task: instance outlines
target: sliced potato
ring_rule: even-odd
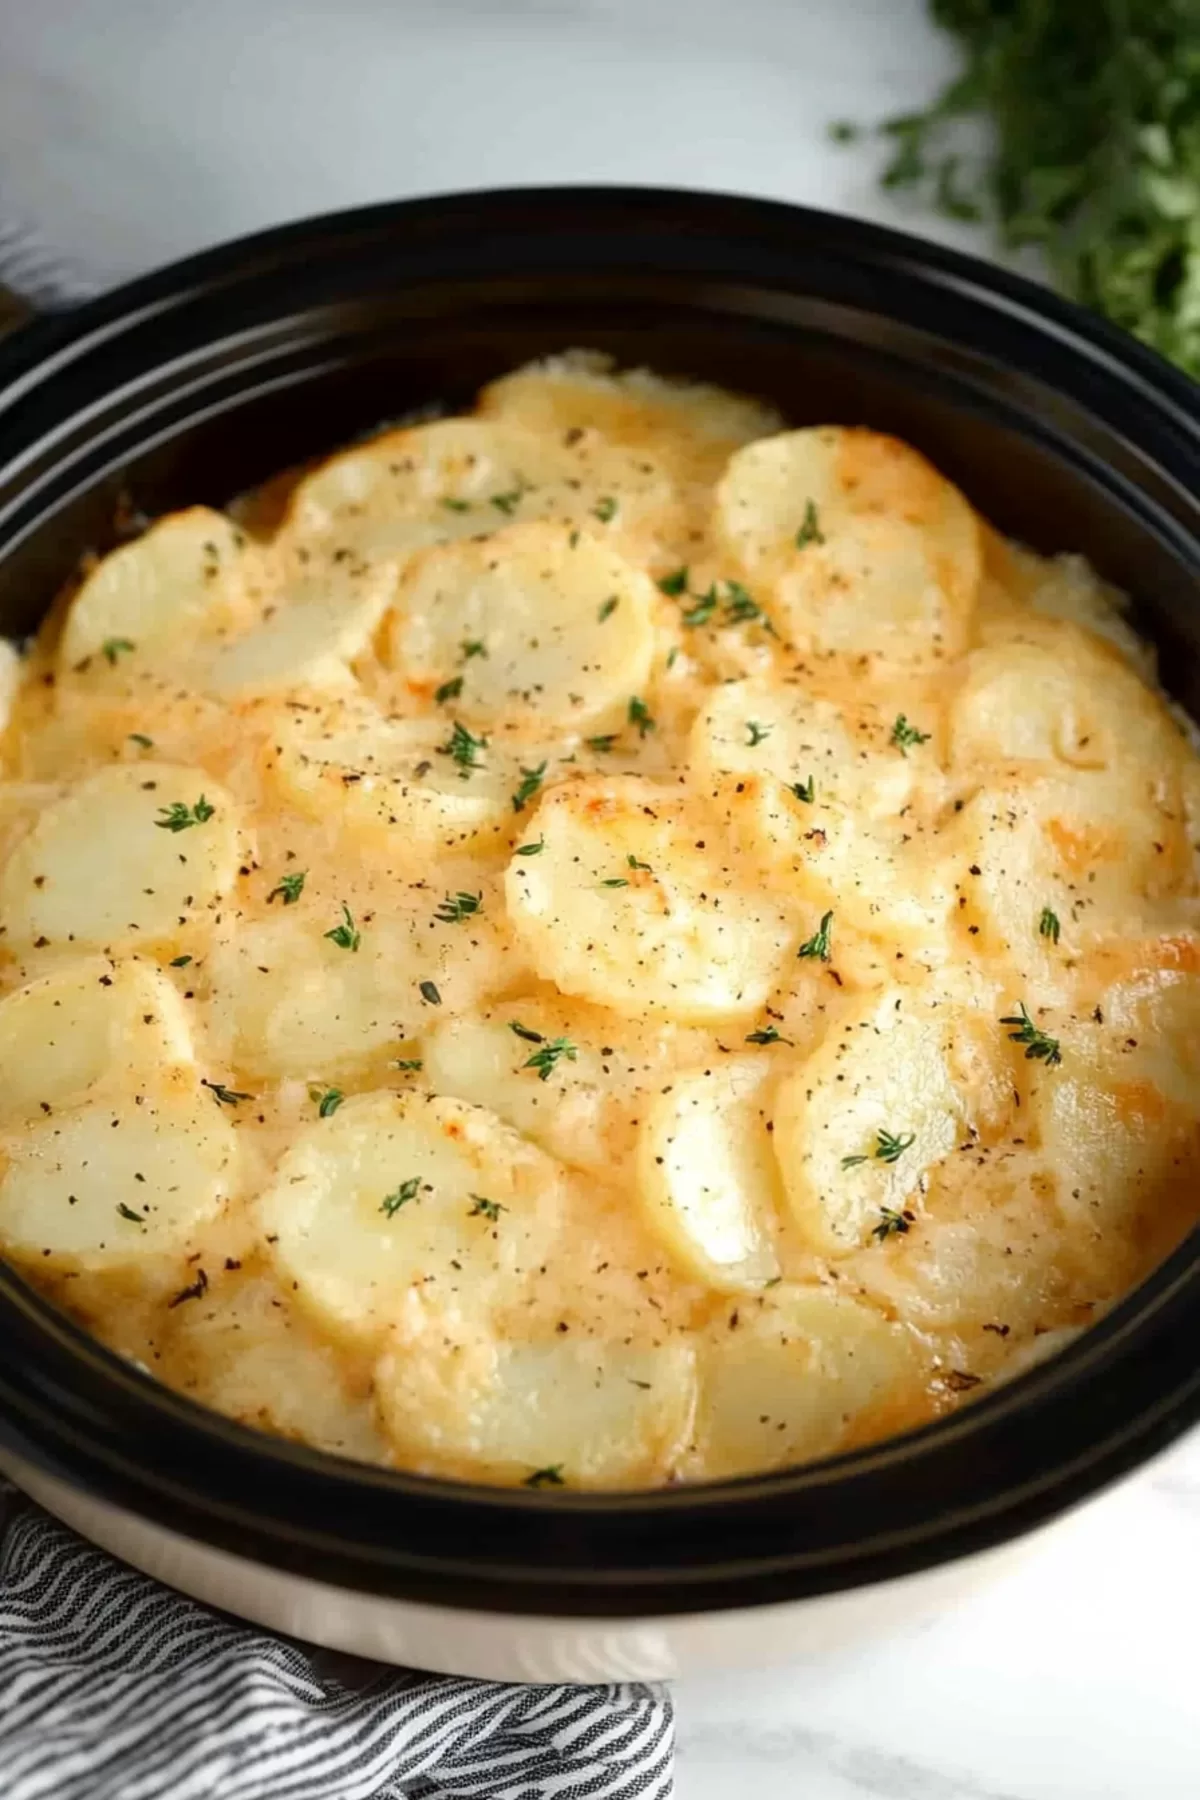
[[[545,1082],[531,1061],[538,1047],[568,1034],[555,1028],[561,1021],[547,1019],[545,1006],[517,1003],[486,1016],[470,1015],[440,1019],[422,1041],[425,1075],[436,1091],[493,1110],[501,1119],[566,1162],[605,1170],[612,1160],[611,1125],[612,1080],[598,1048],[581,1040],[578,1030],[569,1034],[576,1056],[560,1058]],[[515,1034],[513,1023],[538,1035],[533,1039]]]
[[[86,579],[72,602],[60,643],[60,665],[71,670],[90,657],[97,660],[96,667],[118,673],[156,663],[164,651],[173,658],[202,629],[210,632],[232,627],[240,615],[243,535],[225,516],[203,507],[195,507],[161,518],[142,535],[104,558]]]
[[[1036,645],[1009,643],[978,649],[968,656],[965,680],[955,699],[949,720],[952,765],[963,770],[988,761],[1027,760],[1095,768],[1104,766],[1109,735],[1095,695],[1058,660]]]
[[[394,590],[394,571],[387,565],[365,565],[350,561],[329,563],[321,572],[295,581],[271,596],[253,627],[215,650],[203,682],[208,692],[224,696],[286,692],[295,689],[340,689],[354,686],[347,663],[367,647]]]
[[[884,957],[889,964],[899,960],[917,970],[944,966],[951,954],[952,865],[944,852],[936,828],[936,817],[914,806],[892,820],[863,818],[861,811],[823,797],[819,776],[813,778],[813,801],[807,802],[773,775],[728,775],[716,777],[708,800],[733,841],[735,858],[741,851],[759,871],[765,890],[803,909],[802,938],[814,937],[826,913],[830,915],[832,959],[839,973],[877,985],[864,971]]]
[[[556,1231],[564,1177],[560,1166],[485,1110],[428,1094],[378,1092],[347,1100],[332,1116],[299,1133],[257,1204],[258,1220],[281,1277],[322,1324],[339,1336],[361,1344],[379,1340],[414,1296],[431,1289],[448,1308],[459,1303],[480,1309],[515,1296],[535,1276]],[[479,1200],[501,1209],[494,1225]]]
[[[515,932],[538,972],[564,991],[632,1015],[647,1012],[693,1022],[744,1015],[761,1007],[795,934],[784,908],[742,882],[730,856],[706,835],[716,824],[688,799],[637,777],[582,781],[550,790],[532,822],[529,835],[544,839],[544,852],[533,858],[514,857],[505,876],[508,910]]]
[[[487,541],[450,546],[424,554],[407,572],[391,622],[386,654],[416,692],[431,693],[448,679],[460,682],[454,709],[471,725],[489,727],[502,720],[546,729],[582,729],[599,722],[622,722],[630,696],[645,687],[653,655],[654,588],[645,575],[591,535],[556,525],[538,523],[513,526]],[[463,661],[463,645],[482,645],[481,652]]]
[[[436,1091],[488,1108],[527,1137],[543,1143],[557,1155],[574,1148],[573,1160],[603,1166],[607,1156],[602,1124],[605,1092],[601,1061],[596,1051],[572,1038],[575,1058],[562,1058],[553,1070],[553,1083],[541,1080],[537,1068],[527,1066],[538,1045],[564,1035],[547,1029],[543,1007],[517,1004],[485,1017],[469,1015],[439,1020],[422,1042],[425,1073]],[[522,1037],[513,1031],[514,1022],[532,1036]]]
[[[565,433],[544,463],[540,478],[514,490],[504,519],[547,522],[599,538],[636,562],[656,563],[686,528],[686,513],[667,471],[646,452],[608,443],[595,433]]]
[[[670,466],[703,479],[715,479],[734,448],[781,428],[778,413],[758,401],[702,384],[669,381],[644,369],[616,371],[610,359],[595,353],[575,351],[528,365],[489,385],[480,396],[479,409],[484,417],[500,419],[560,438],[583,431],[597,432],[613,443],[651,452]]]
[[[1117,771],[1077,769],[1052,775],[1012,770],[1007,781],[982,788],[966,805],[945,836],[959,895],[958,918],[975,952],[1010,957],[1017,968],[1051,975],[1088,938],[1131,925],[1152,901],[1176,891],[1186,875],[1188,858],[1177,795],[1160,793],[1157,779]],[[1052,924],[1042,924],[1047,910],[1057,922],[1061,948],[1055,943]]]
[[[1026,760],[1085,769],[1145,769],[1156,774],[1181,761],[1183,738],[1164,706],[1116,651],[1071,622],[1034,619],[1023,613],[988,632],[986,643],[967,657],[966,676],[950,710],[950,752],[952,765],[961,769]]]
[[[82,587],[67,621],[59,659],[67,669],[103,676],[106,690],[147,674],[165,675],[185,688],[231,698],[303,688],[344,688],[352,685],[347,663],[367,646],[390,598],[396,574],[390,565],[373,566],[347,553],[315,559],[307,549],[300,558],[264,545],[248,545],[234,525],[203,508],[165,518],[134,543],[110,555]]]
[[[695,721],[689,744],[689,760],[702,781],[728,774],[751,775],[772,774],[790,788],[799,783],[811,796],[805,804],[834,802],[872,816],[895,816],[909,802],[924,771],[916,759],[905,756],[890,741],[895,717],[866,702],[852,711],[802,687],[759,679],[718,686]]]
[[[82,781],[42,813],[12,853],[0,876],[0,921],[9,947],[106,948],[131,942],[147,945],[169,939],[217,907],[236,881],[240,850],[239,808],[230,793],[198,770],[148,762],[108,767]]]
[[[1012,1352],[1048,1333],[1088,1322],[1172,1248],[1194,1218],[1193,1196],[1200,1169],[1196,1123],[1200,1110],[1195,1025],[1197,995],[1195,974],[1121,986],[1106,991],[1098,1020],[1035,1009],[1038,1023],[1060,1044],[1061,1062],[1020,1061],[1013,1079],[1024,1091],[1023,1105],[991,1145],[977,1143],[933,1172],[925,1208],[909,1232],[866,1249],[845,1266],[850,1277],[901,1318],[922,1330],[949,1333],[970,1346],[970,1369],[1001,1369]]]
[[[459,738],[463,748],[455,755],[456,727],[451,718],[391,718],[367,700],[349,698],[323,707],[294,708],[275,734],[271,767],[286,797],[308,814],[356,834],[390,838],[403,847],[426,850],[459,845],[506,829],[512,817],[511,796],[520,783],[521,758],[493,742]]]
[[[1171,1133],[1164,1129],[1168,1109],[1152,1084],[1135,1076],[1123,1083],[1098,1045],[1087,1044],[1081,1032],[1067,1037],[1066,1067],[1054,1071],[1053,1078],[1035,1079],[1031,1112],[1059,1188],[1059,1201],[1082,1228],[1107,1235],[1106,1255],[1112,1256],[1112,1232],[1128,1233],[1140,1199],[1144,1202],[1156,1177],[1161,1178],[1171,1162]]]
[[[1150,1259],[1166,1254],[1193,1217],[1193,1196],[1200,1165],[1200,1048],[1195,1025],[1200,1014],[1200,977],[1191,973],[1120,985],[1106,994],[1100,1018],[1067,1022],[1061,1029],[1062,1064],[1036,1071],[1030,1098],[1030,1119],[1062,1212],[1072,1230],[1077,1254],[1107,1272],[1110,1294],[1140,1274]]]
[[[191,1033],[184,1005],[172,983],[152,965],[131,959],[117,962],[95,957],[71,963],[0,1000],[0,1066],[5,1074],[0,1090],[0,1127],[48,1115],[83,1098],[101,1082],[119,1085],[159,1068],[193,1062]]]
[[[922,1360],[916,1339],[901,1326],[887,1322],[875,1309],[820,1286],[783,1285],[756,1300],[741,1299],[720,1314],[702,1350],[696,1445],[699,1468],[708,1479],[744,1475],[815,1459],[915,1422],[921,1411]]]
[[[766,1094],[774,1075],[766,1058],[743,1056],[678,1076],[650,1105],[643,1120],[636,1161],[638,1193],[650,1226],[688,1273],[715,1289],[731,1292],[756,1290],[779,1275],[772,1230],[779,1196],[779,1178],[767,1128]]]
[[[917,817],[906,818],[892,829],[861,822],[855,813],[832,805],[815,811],[811,828],[816,832],[807,866],[809,888],[834,912],[834,928],[847,928],[886,946],[893,956],[898,949],[920,966],[935,967],[947,962],[951,953],[948,926],[953,897],[935,833]]]
[[[427,1318],[416,1336],[399,1329],[377,1367],[375,1385],[382,1419],[403,1464],[427,1471],[496,1481],[624,1489],[664,1480],[686,1443],[695,1404],[695,1354],[690,1344],[680,1340],[639,1347],[599,1339],[555,1338],[510,1342],[458,1314]]]
[[[362,1461],[384,1462],[388,1451],[375,1422],[365,1379],[356,1380],[335,1348],[321,1341],[302,1316],[281,1298],[274,1280],[254,1271],[221,1272],[217,1264],[199,1297],[171,1311],[155,1374],[202,1403],[245,1424]]]
[[[668,478],[645,453],[606,443],[587,432],[565,433],[554,441],[505,419],[462,419],[439,421],[384,434],[331,459],[299,484],[292,498],[282,540],[286,545],[316,542],[371,558],[409,554],[430,545],[486,536],[516,520],[547,519],[608,532],[615,540],[654,541],[657,528],[671,524],[674,495]]]
[[[1154,939],[1145,965],[1137,954],[1129,959],[1133,966],[1104,991],[1102,1012],[1106,1035],[1098,1048],[1112,1071],[1121,1071],[1121,1077],[1151,1081],[1167,1105],[1189,1114],[1200,1109],[1200,1034],[1196,1033],[1200,1010],[1200,945],[1194,940]]]
[[[297,485],[290,502],[283,535],[287,543],[316,539],[369,558],[407,553],[422,546],[485,533],[503,524],[514,503],[506,497],[519,494],[540,469],[546,453],[537,438],[506,426],[474,419],[454,418],[387,432],[330,458]]]
[[[799,649],[883,657],[904,665],[930,665],[956,656],[965,645],[981,572],[981,546],[977,517],[958,491],[908,445],[864,429],[820,427],[786,433],[751,444],[734,454],[718,489],[715,523],[718,539],[750,580],[773,583],[775,616]]]
[[[425,1076],[435,1090],[488,1108],[565,1163],[607,1176],[632,1157],[647,1094],[658,1092],[683,1062],[696,1062],[713,1051],[709,1034],[663,1021],[643,1023],[622,1018],[607,1010],[540,997],[495,1004],[482,1013],[442,1018],[421,1036]],[[555,1058],[544,1081],[538,1051],[564,1038],[576,1053]]]
[[[206,768],[229,784],[230,764],[241,734],[231,731],[230,713],[221,703],[188,687],[186,674],[175,673],[124,689],[85,686],[80,679],[56,680],[53,688],[41,688],[47,704],[31,730],[27,720],[19,730],[16,759],[24,779],[62,786],[117,761],[140,765],[145,762]]]
[[[955,1362],[961,1354],[968,1372],[999,1367],[1015,1345],[1078,1316],[1078,1301],[1089,1291],[1078,1286],[1079,1266],[1049,1183],[1034,1154],[1007,1148],[992,1156],[964,1155],[933,1174],[927,1207],[907,1232],[870,1245],[841,1267],[862,1291],[900,1321],[921,1332],[938,1335]]]
[[[823,1044],[799,1069],[782,1079],[775,1094],[773,1143],[793,1216],[810,1247],[826,1255],[842,1255],[869,1241],[874,1231],[913,1202],[926,1173],[955,1148],[967,1111],[955,1082],[951,1054],[955,1009],[922,1001],[909,989],[889,988],[870,997],[831,1028]]]
[[[313,1078],[347,1072],[425,1028],[433,1020],[463,1010],[504,979],[507,953],[495,923],[484,917],[452,931],[430,931],[431,899],[426,913],[383,912],[360,930],[359,950],[348,953],[325,935],[338,915],[314,917],[314,905],[281,911],[273,918],[243,925],[208,958],[207,968],[215,1029],[227,1060],[238,1069],[267,1076]],[[440,1000],[433,1009],[421,992],[423,982],[435,985]]]
[[[49,1257],[91,1270],[135,1265],[183,1248],[197,1229],[214,1216],[237,1185],[237,1137],[223,1110],[188,1071],[176,1076],[162,1075],[135,1091],[85,1101],[76,1108],[38,1119],[0,1139],[0,1241],[9,1255],[22,1260]]]

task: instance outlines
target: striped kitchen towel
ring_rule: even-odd
[[[651,1686],[525,1686],[420,1675],[362,1663],[241,1625],[161,1586],[90,1546],[9,1489],[0,1489],[0,1800],[617,1800],[667,1800],[673,1790],[673,1714],[668,1694]]]

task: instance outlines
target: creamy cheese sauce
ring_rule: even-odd
[[[1200,1157],[1200,761],[1153,686],[1152,665],[1113,596],[1077,556],[1043,560],[1001,541],[953,486],[907,445],[854,427],[790,430],[759,404],[574,357],[519,372],[485,390],[473,415],[386,432],[225,516],[198,507],[167,517],[87,571],[25,658],[6,658],[0,822],[0,1250],[106,1342],[168,1383],[249,1424],[357,1458],[493,1482],[624,1488],[761,1471],[859,1445],[935,1417],[1062,1345],[1137,1281],[1194,1222]]]

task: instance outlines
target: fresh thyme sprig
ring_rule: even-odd
[[[1036,1025],[1028,1013],[1025,1003],[1021,1001],[1018,1014],[1002,1017],[999,1023],[1019,1028],[1008,1033],[1010,1040],[1025,1047],[1025,1060],[1041,1060],[1048,1066],[1059,1065],[1062,1060],[1060,1041],[1047,1034]]]

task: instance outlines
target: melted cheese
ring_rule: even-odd
[[[392,430],[334,457],[293,485],[269,542],[200,507],[166,518],[97,565],[27,659],[4,649],[0,832],[0,1250],[111,1345],[235,1418],[339,1453],[472,1480],[610,1489],[745,1474],[853,1447],[935,1416],[1068,1341],[1143,1275],[1195,1219],[1200,1140],[1200,881],[1194,848],[1200,761],[1151,684],[1151,664],[1112,596],[1077,555],[1048,562],[1002,543],[915,449],[861,428],[788,429],[756,402],[571,355],[494,382],[471,416]]]

